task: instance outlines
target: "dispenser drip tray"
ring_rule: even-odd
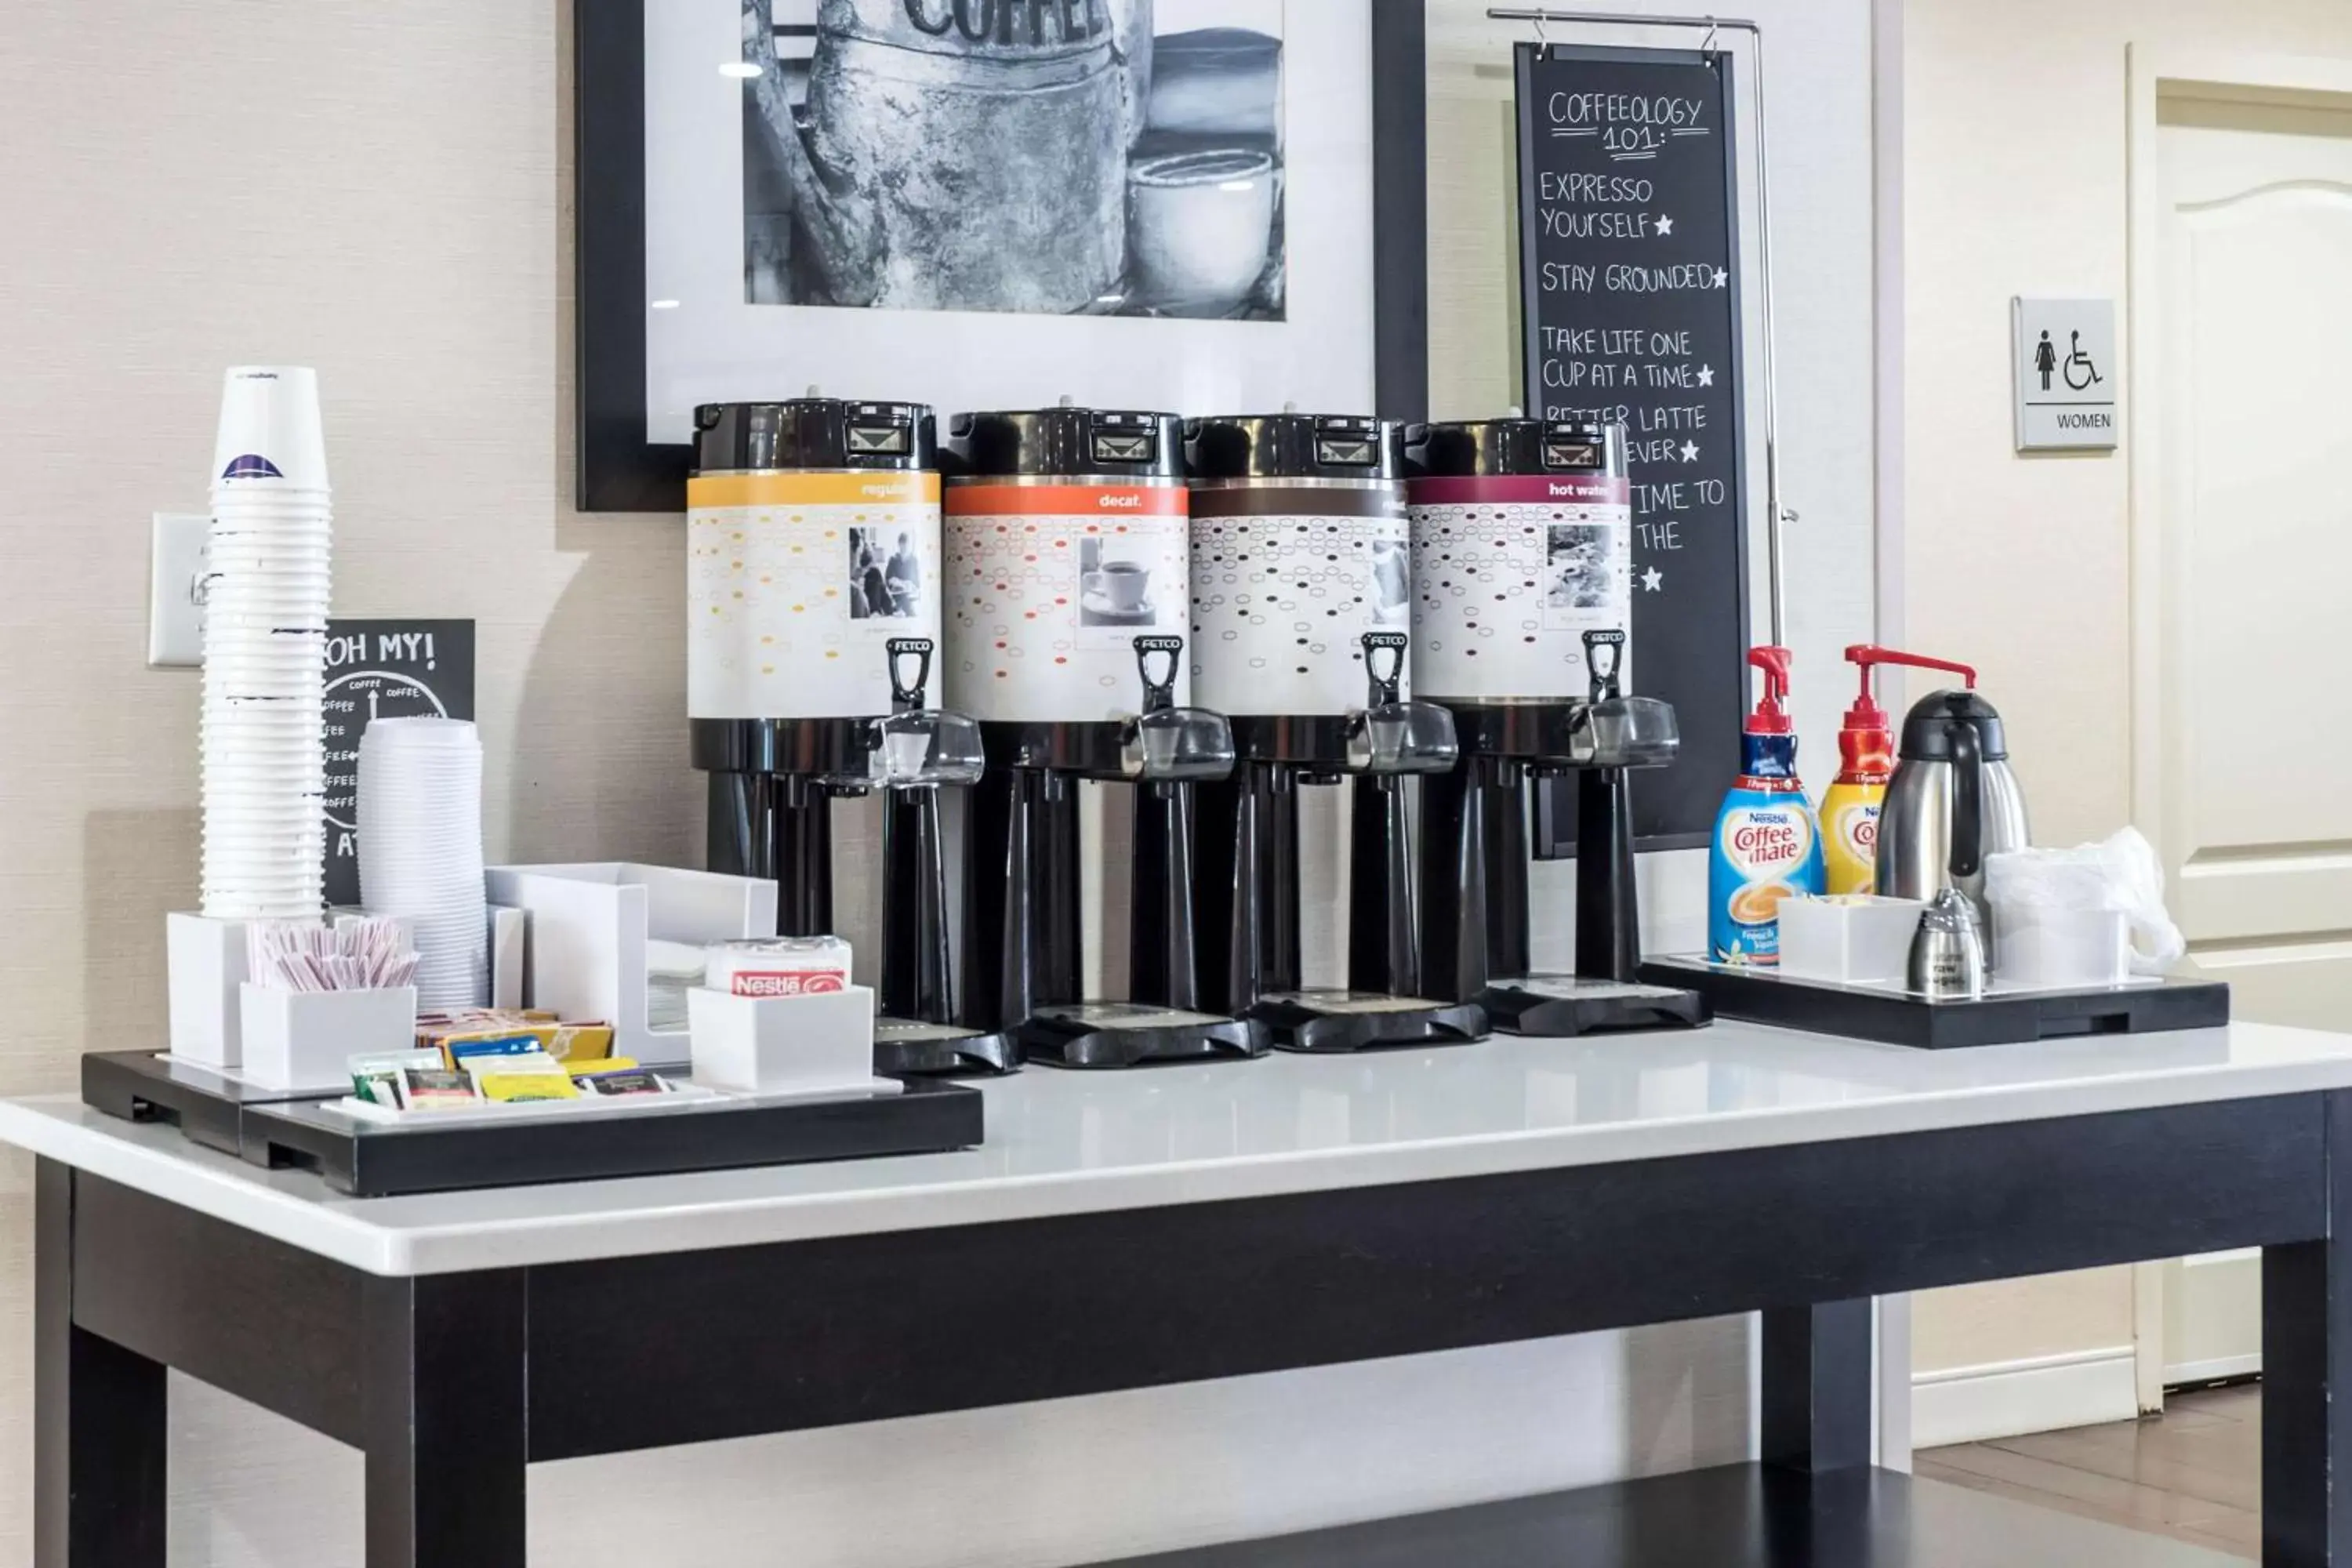
[[[1044,1006],[1013,1032],[1025,1060],[1074,1068],[1102,1068],[1262,1057],[1269,1049],[1265,1029],[1252,1021],[1139,1003],[1106,1002]]]
[[[1264,1026],[1276,1049],[1310,1054],[1340,1054],[1373,1049],[1466,1044],[1486,1037],[1489,1021],[1476,1004],[1448,1004],[1426,998],[1339,989],[1307,989],[1265,994],[1245,1016]]]
[[[878,1076],[904,1079],[996,1076],[1018,1071],[1022,1061],[1018,1048],[1010,1032],[992,1032],[881,1016],[875,1021],[875,1070]]]
[[[1709,1023],[1712,1016],[1707,1001],[1695,991],[1663,985],[1589,979],[1562,974],[1539,974],[1492,982],[1478,1000],[1496,1030],[1514,1035],[1568,1038],[1594,1033],[1697,1027]]]

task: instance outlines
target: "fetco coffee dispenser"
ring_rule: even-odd
[[[884,950],[877,1035],[877,1071],[896,1073],[1003,1070],[1016,1063],[1005,1035],[957,1025],[937,789],[975,782],[982,765],[976,725],[930,707],[940,628],[940,488],[932,412],[924,405],[811,399],[698,408],[695,472],[688,481],[688,678],[693,763],[709,774],[708,858],[712,870],[776,879],[782,935],[830,934],[834,929],[831,802],[884,789]]]
[[[1225,777],[1233,766],[1232,737],[1223,717],[1190,707],[1188,506],[1181,427],[1172,415],[1064,407],[956,416],[947,492],[947,706],[981,721],[989,774],[973,801],[965,905],[966,1020],[976,1027],[1013,1030],[1026,1058],[1081,1068],[1263,1054],[1263,1033],[1249,1023],[1202,1011],[1193,886],[1198,780]],[[1134,783],[1129,1000],[1093,1003],[1085,998],[1080,784],[1087,779]]]
[[[1424,984],[1437,994],[1481,1004],[1496,1028],[1526,1035],[1561,1035],[1704,1022],[1704,1004],[1693,993],[1633,983],[1639,940],[1626,773],[1669,764],[1679,746],[1673,709],[1659,700],[1626,696],[1635,667],[1629,646],[1632,510],[1624,426],[1512,419],[1421,426],[1412,433],[1413,669],[1416,691],[1453,710],[1462,755],[1454,770],[1424,782],[1423,802],[1427,861]],[[1528,782],[1572,771],[1590,775],[1580,786],[1575,975],[1532,974]]]
[[[1321,1051],[1423,1043],[1461,1043],[1484,1036],[1486,1023],[1474,1004],[1420,997],[1414,850],[1406,816],[1406,775],[1450,769],[1457,752],[1447,710],[1406,700],[1410,572],[1402,426],[1369,417],[1286,414],[1199,420],[1188,427],[1192,480],[1192,652],[1195,700],[1229,719],[1239,762],[1230,781],[1202,785],[1198,894],[1204,991],[1213,1006],[1264,1023],[1278,1047]],[[1302,986],[1300,790],[1354,776],[1348,989]]]

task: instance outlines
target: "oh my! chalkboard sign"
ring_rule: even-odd
[[[1738,188],[1730,58],[1723,53],[1525,44],[1516,58],[1527,408],[1532,416],[1622,422],[1628,430],[1633,498],[1632,689],[1674,704],[1682,732],[1682,754],[1670,769],[1641,774],[1633,790],[1636,834],[1647,848],[1704,844],[1738,760],[1748,637]],[[1539,846],[1562,853],[1564,834],[1538,831]],[[1568,826],[1573,813],[1559,812],[1539,826]]]

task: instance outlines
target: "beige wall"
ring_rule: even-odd
[[[1908,645],[1978,663],[1987,692],[2005,715],[2040,842],[2065,844],[2105,835],[2129,820],[2128,454],[2021,458],[2012,453],[2008,307],[2014,295],[2126,296],[2126,49],[2134,42],[2184,51],[2352,56],[2352,6],[2332,0],[1908,0],[1903,9],[1905,483],[1903,606]],[[1916,1321],[1916,1362],[1923,1371],[2130,1342],[2128,1274],[2108,1270],[1921,1298]]]

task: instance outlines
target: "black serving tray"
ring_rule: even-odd
[[[1990,991],[1977,1001],[1931,1001],[1892,984],[1848,984],[1784,975],[1770,970],[1718,964],[1696,957],[1674,956],[1643,961],[1638,974],[1643,981],[1695,990],[1725,1016],[1915,1047],[1940,1049],[2098,1035],[2147,1033],[2219,1026],[2230,1021],[2230,989],[2226,984],[2194,980],[2145,980],[2112,987],[2049,991]]]
[[[174,1125],[194,1142],[225,1153],[240,1155],[242,1115],[247,1107],[319,1099],[317,1091],[264,1089],[197,1065],[150,1051],[87,1054],[82,1058],[81,1083],[84,1104],[121,1120]]]
[[[129,1120],[173,1123],[194,1141],[271,1169],[312,1169],[337,1191],[365,1197],[961,1150],[983,1141],[983,1098],[976,1089],[946,1081],[909,1080],[898,1094],[883,1091],[830,1100],[687,1099],[568,1116],[548,1113],[501,1121],[379,1124],[332,1108],[342,1094],[274,1095],[148,1051],[85,1056],[82,1098],[96,1110]]]

